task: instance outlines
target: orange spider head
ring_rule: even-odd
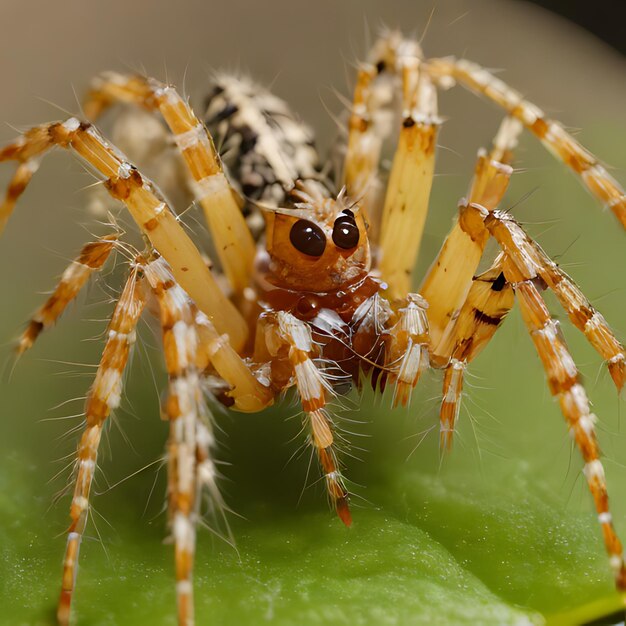
[[[357,205],[348,205],[342,193],[335,199],[301,193],[299,197],[307,201],[296,204],[294,209],[274,209],[265,211],[266,230],[266,244],[270,259],[270,282],[282,288],[321,293],[335,291],[356,281],[369,271],[371,262],[366,223]]]

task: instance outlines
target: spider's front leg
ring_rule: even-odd
[[[119,102],[132,104],[161,114],[172,133],[186,165],[195,199],[203,208],[224,271],[234,292],[239,294],[249,285],[255,251],[255,244],[240,207],[236,193],[231,187],[223,170],[222,164],[210,134],[204,125],[198,119],[189,105],[172,86],[162,84],[154,79],[138,76],[130,76],[109,72],[95,79],[84,103],[84,109],[88,118],[95,121],[107,108]],[[284,185],[292,181],[284,180]]]
[[[169,522],[174,541],[178,622],[180,626],[192,626],[194,622],[193,589],[192,580],[196,539],[196,527],[199,517],[200,496],[203,489],[207,490],[214,508],[223,510],[223,502],[216,483],[217,472],[211,452],[214,440],[210,417],[204,400],[201,379],[203,371],[210,366],[231,386],[227,394],[232,398],[234,408],[244,411],[258,411],[272,403],[273,397],[271,390],[257,381],[249,367],[232,347],[227,336],[218,333],[212,323],[196,306],[189,296],[176,281],[171,269],[163,258],[154,254],[152,259],[144,263],[145,275],[159,306],[165,361],[169,379],[168,394],[163,411],[170,424],[170,435],[167,447]]]
[[[447,362],[444,372],[442,399],[440,410],[440,448],[442,452],[450,450],[459,415],[465,372],[468,364],[476,358],[489,342],[513,306],[514,302],[513,289],[503,273],[503,255],[500,255],[488,270],[473,278],[466,300],[450,328],[449,332],[439,344],[434,360]]]
[[[104,424],[112,410],[118,408],[121,398],[123,373],[135,340],[135,328],[144,307],[144,299],[141,283],[141,273],[136,266],[130,274],[112,315],[108,330],[108,337],[94,381],[87,398],[85,412],[85,428],[79,444],[77,453],[75,487],[70,512],[71,519],[63,567],[62,589],[58,605],[57,616],[60,626],[69,625],[71,605],[77,576],[79,550],[88,517],[90,491],[96,467],[98,450]]]
[[[125,204],[143,233],[170,264],[176,279],[214,323],[220,332],[226,332],[236,348],[243,347],[248,331],[247,325],[242,316],[221,290],[199,252],[151,181],[146,178],[115,149],[111,147],[91,124],[82,123],[74,117],[63,123],[50,123],[29,130],[12,143],[0,148],[0,161],[16,160],[21,164],[30,163],[56,146],[73,150],[105,178],[105,185],[111,196]]]
[[[552,318],[542,297],[533,281],[524,278],[524,273],[509,259],[505,266],[505,274],[514,285],[523,318],[545,370],[552,395],[557,398],[571,434],[585,462],[583,471],[594,501],[606,548],[614,574],[617,588],[626,592],[626,569],[623,556],[623,547],[613,525],[604,470],[600,457],[600,450],[595,431],[596,416],[591,412],[586,392],[580,381],[580,376],[558,327],[558,323]]]
[[[255,349],[256,360],[286,362],[288,372],[284,382],[287,387],[294,379],[309,428],[309,441],[315,449],[325,480],[328,496],[339,517],[346,526],[351,526],[352,520],[349,505],[349,495],[340,468],[336,450],[338,437],[327,407],[329,398],[335,395],[330,381],[325,378],[324,372],[317,367],[313,360],[317,355],[317,346],[313,340],[309,325],[286,312],[281,311],[260,318]]]

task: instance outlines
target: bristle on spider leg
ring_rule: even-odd
[[[118,238],[116,233],[102,237],[99,241],[89,243],[85,245],[76,259],[67,267],[53,293],[33,316],[19,340],[16,349],[19,356],[31,347],[42,331],[52,326],[64,312],[70,302],[75,299],[82,288],[93,274],[101,269],[108,259]]]
[[[77,575],[79,550],[89,511],[89,496],[96,466],[98,450],[104,423],[111,412],[119,406],[121,396],[123,372],[126,366],[135,338],[136,326],[144,306],[144,301],[138,269],[134,268],[131,272],[113,313],[108,331],[108,337],[94,382],[87,398],[85,410],[86,426],[78,447],[74,493],[70,510],[71,524],[69,528],[63,568],[62,587],[57,613],[58,622],[63,626],[69,625],[71,605]]]
[[[521,278],[519,271],[515,268],[513,263],[509,263],[506,271],[508,277],[514,284],[523,318],[545,370],[552,395],[557,398],[571,434],[582,455],[585,465],[583,471],[593,498],[601,527],[605,546],[615,578],[617,588],[622,591],[626,591],[626,568],[624,562],[622,544],[613,526],[603,465],[600,459],[600,451],[595,431],[596,416],[591,412],[588,399],[575,364],[568,350],[556,321],[552,319],[538,289],[531,280],[514,281]]]

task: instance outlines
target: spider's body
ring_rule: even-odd
[[[295,118],[285,103],[252,83],[219,75],[207,101],[204,126],[174,88],[145,77],[107,74],[95,80],[83,108],[91,121],[117,102],[163,116],[166,126],[152,134],[149,150],[142,141],[147,128],[128,117],[119,135],[132,159],[160,162],[165,191],[189,194],[203,208],[218,259],[210,269],[158,188],[90,123],[72,119],[33,128],[0,151],[0,161],[17,160],[18,166],[0,210],[1,229],[46,151],[56,146],[73,150],[102,177],[108,194],[126,205],[146,240],[147,250],[134,256],[128,278],[111,317],[107,342],[85,409],[86,427],[78,447],[76,477],[58,613],[61,625],[69,622],[80,545],[88,517],[90,493],[103,425],[120,401],[124,371],[135,339],[135,327],[149,299],[159,315],[169,384],[163,411],[171,426],[168,444],[168,511],[175,549],[179,624],[193,624],[192,576],[197,524],[203,490],[219,505],[210,415],[204,396],[208,392],[238,411],[255,412],[267,406],[288,387],[296,387],[312,448],[316,453],[330,500],[342,521],[350,526],[349,494],[341,470],[330,401],[350,380],[360,385],[366,372],[376,387],[393,386],[393,404],[407,404],[422,373],[430,366],[443,370],[440,439],[442,452],[450,448],[459,412],[465,369],[493,336],[516,299],[550,384],[585,463],[585,472],[618,588],[626,589],[626,574],[621,545],[612,523],[592,412],[573,360],[540,292],[551,289],[572,321],[604,359],[618,390],[626,381],[626,353],[599,312],[511,216],[498,210],[513,171],[511,164],[519,133],[524,127],[538,137],[626,225],[626,194],[596,159],[541,110],[485,70],[463,59],[424,59],[417,43],[390,32],[379,40],[359,70],[346,140],[335,153],[344,155],[342,166],[322,167],[309,130]],[[490,150],[480,150],[468,198],[460,202],[458,217],[416,293],[411,292],[413,272],[428,209],[438,127],[437,88],[450,88],[456,80],[498,104],[507,112]],[[34,316],[20,342],[20,352],[29,348],[42,330],[52,325],[93,273],[99,271],[115,248],[128,250],[115,233],[87,245],[64,274],[54,294]],[[385,190],[378,168],[383,144],[394,132],[399,139]],[[494,239],[500,251],[487,271],[476,275],[488,240]],[[186,172],[182,183],[172,171]]]

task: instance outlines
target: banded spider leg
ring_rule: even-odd
[[[297,389],[303,411],[308,422],[309,442],[316,452],[323,474],[329,499],[342,522],[348,527],[353,523],[349,507],[349,494],[342,475],[336,450],[337,438],[333,421],[327,406],[329,401],[335,394],[332,386],[313,359],[318,355],[318,348],[313,339],[310,326],[289,313],[282,311],[273,314],[266,314],[261,317],[258,324],[257,341],[255,348],[255,359],[259,361],[274,359],[284,360],[286,365],[286,384],[292,379]]]
[[[134,338],[134,329],[144,304],[141,277],[144,271],[160,306],[166,362],[171,380],[166,410],[173,426],[168,449],[170,476],[169,488],[171,520],[175,542],[177,587],[180,624],[193,624],[191,577],[195,540],[197,492],[207,486],[214,499],[220,499],[214,481],[216,473],[210,453],[212,435],[201,397],[200,368],[213,367],[231,387],[228,393],[240,410],[258,410],[272,401],[273,393],[259,382],[235,349],[244,343],[248,330],[243,317],[223,293],[194,245],[153,185],[114,148],[109,146],[94,127],[72,118],[63,123],[51,123],[31,129],[0,151],[0,161],[17,160],[19,165],[5,204],[11,208],[29,180],[23,178],[25,164],[31,164],[55,146],[72,149],[105,178],[105,185],[111,196],[124,202],[146,238],[163,257],[151,263],[140,260],[132,271],[112,316],[107,344],[86,407],[86,429],[79,445],[75,487],[57,618],[61,624],[68,625],[76,577],[78,553],[89,510],[89,497],[103,424],[120,400],[122,375]],[[101,268],[116,243],[117,234],[87,245],[65,272],[55,292],[35,315],[20,341],[20,351],[30,347],[40,331],[54,322],[92,274]],[[202,337],[202,349],[198,349],[198,334]]]
[[[228,181],[212,139],[205,126],[198,119],[189,105],[172,86],[162,84],[154,79],[140,76],[127,76],[110,72],[95,79],[84,103],[84,109],[88,118],[95,121],[107,108],[119,102],[132,104],[161,114],[172,133],[186,165],[195,198],[204,210],[222,267],[234,292],[239,295],[249,285],[255,251],[255,244],[240,208],[240,201]]]
[[[605,361],[618,391],[625,383],[625,357],[624,349],[601,316],[573,283],[525,233],[515,221],[496,209],[506,190],[511,173],[512,152],[523,125],[534,133],[553,154],[571,168],[593,194],[613,211],[622,224],[626,227],[626,194],[594,157],[568,134],[559,123],[546,119],[542,111],[479,66],[463,60],[441,59],[422,61],[419,49],[411,48],[395,32],[384,37],[374,46],[371,66],[359,73],[352,122],[350,139],[372,132],[366,96],[377,73],[395,72],[404,51],[410,49],[419,71],[426,72],[439,87],[448,87],[455,79],[504,107],[508,115],[500,127],[490,154],[480,152],[469,202],[461,202],[458,219],[424,280],[420,293],[429,303],[431,363],[444,368],[444,395],[441,407],[441,446],[448,449],[458,414],[465,367],[485,346],[513,304],[513,292],[516,291],[524,319],[546,370],[551,391],[556,396],[585,461],[585,474],[596,505],[618,589],[626,588],[626,579],[621,545],[612,526],[604,477],[588,402],[573,361],[537,289],[537,281],[553,290],[574,325],[581,330]],[[386,203],[382,221],[393,220],[397,232],[414,233],[410,249],[417,253],[422,232],[419,219],[414,230],[411,218],[402,211],[392,212]],[[490,235],[494,237],[503,251],[489,270],[478,277],[474,275]],[[380,155],[378,142],[371,153],[372,161],[353,157],[354,163],[366,163],[362,168],[371,179]],[[380,251],[381,267],[390,251],[383,238]],[[408,275],[417,257],[407,255]],[[350,169],[346,166],[347,182],[351,182]],[[387,198],[393,197],[394,189],[388,189]],[[424,156],[413,156],[414,163]],[[347,165],[351,165],[349,149]]]
[[[559,122],[547,118],[543,111],[486,69],[469,60],[448,57],[428,60],[425,64],[426,71],[442,88],[448,88],[456,82],[485,97],[505,110],[508,115],[518,120],[558,159],[568,166],[595,197],[612,211],[622,225],[626,228],[626,194],[616,180],[609,174],[596,157],[571,136]]]
[[[70,510],[71,523],[68,532],[67,544],[63,566],[62,588],[56,617],[61,625],[69,625],[71,605],[77,576],[79,550],[88,517],[90,491],[96,467],[98,451],[104,424],[111,412],[118,407],[121,399],[123,374],[135,339],[135,329],[144,306],[144,297],[140,282],[142,275],[137,266],[130,273],[112,315],[108,330],[108,337],[93,384],[88,395],[85,408],[85,429],[78,446],[74,494]]]
[[[177,280],[215,324],[220,331],[228,334],[235,347],[242,347],[248,332],[247,326],[241,314],[220,289],[214,277],[191,240],[175,217],[164,199],[159,195],[151,181],[143,177],[115,148],[111,147],[91,124],[82,123],[74,117],[63,123],[56,122],[33,128],[0,150],[0,161],[15,160],[22,164],[42,156],[52,148],[56,146],[72,150],[94,168],[105,180],[105,185],[110,195],[125,204],[141,230],[154,247],[170,264]]]

